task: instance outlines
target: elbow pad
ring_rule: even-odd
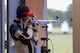
[[[27,43],[28,41],[28,39],[25,39],[21,34],[18,38],[18,39],[22,44],[27,45],[29,44]]]

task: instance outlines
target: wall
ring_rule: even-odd
[[[27,5],[31,10],[32,11],[33,11],[36,16],[38,20],[43,20],[44,18],[43,19],[44,13],[44,0],[26,0],[26,4],[24,5]],[[44,33],[42,32],[44,32],[42,28],[41,29],[41,24],[38,29],[39,33],[39,40],[38,45],[42,46],[42,42],[43,43],[40,38],[43,37]]]
[[[5,18],[4,13],[4,0],[0,0],[0,53],[4,53],[4,16]]]
[[[73,14],[73,53],[80,53],[80,0],[73,0],[73,12],[72,10]]]

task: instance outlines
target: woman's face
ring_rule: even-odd
[[[22,20],[25,21],[27,20],[27,16],[25,17],[23,17]]]
[[[33,19],[31,18],[33,17],[27,16],[23,18],[22,19],[23,22],[27,21],[27,22]]]

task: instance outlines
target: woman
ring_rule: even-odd
[[[13,22],[10,27],[10,33],[12,38],[13,38],[16,48],[16,53],[36,53],[36,49],[35,51],[34,47],[35,49],[34,44],[36,44],[38,39],[38,35],[37,32],[38,34],[37,27],[36,26],[38,25],[33,25],[31,21],[33,16],[35,16],[33,14],[27,6],[21,5],[19,6],[18,7],[16,13],[16,15],[17,13],[16,18]]]

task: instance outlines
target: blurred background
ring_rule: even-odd
[[[49,36],[48,36],[50,40],[48,42],[48,48],[51,49],[51,53],[73,53],[73,33],[72,20],[72,0],[47,0],[47,4],[48,16],[48,20],[52,20],[57,19],[54,17],[58,16],[59,18],[59,22],[58,23],[50,24],[52,23],[48,24],[49,27],[48,28]]]

